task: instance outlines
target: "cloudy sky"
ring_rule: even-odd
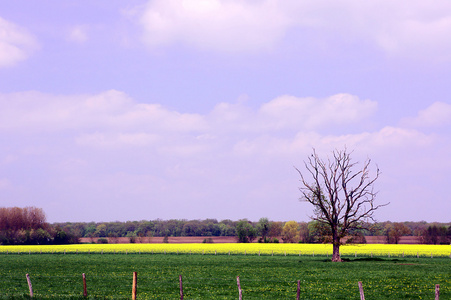
[[[0,206],[34,206],[44,208],[49,221],[100,221],[156,219],[260,219],[308,221],[313,208],[299,201],[299,176],[294,167],[301,168],[314,147],[325,159],[334,149],[351,148],[356,162],[371,158],[374,171],[378,166],[382,173],[376,184],[378,203],[391,202],[375,214],[379,221],[450,221],[451,111],[451,2],[447,0],[426,1],[276,0],[227,0],[35,1],[15,0],[0,3]]]

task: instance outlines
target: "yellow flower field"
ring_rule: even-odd
[[[217,243],[215,244],[191,243],[189,244],[88,244],[54,245],[12,246],[0,246],[0,253],[7,254],[66,253],[121,253],[123,254],[154,253],[178,254],[233,255],[313,255],[330,256],[332,252],[332,244],[270,244],[252,243],[248,244],[234,243]],[[380,244],[357,244],[353,245],[344,245],[340,247],[340,252],[342,256],[348,256],[367,257],[371,256],[378,257],[400,257],[404,256],[415,257],[451,257],[451,245],[432,245]]]

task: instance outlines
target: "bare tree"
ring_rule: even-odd
[[[346,236],[349,230],[355,228],[363,221],[369,219],[374,221],[373,216],[374,211],[383,206],[389,204],[375,205],[375,198],[377,193],[373,189],[375,181],[379,178],[380,172],[378,167],[373,177],[370,176],[370,158],[365,161],[362,168],[358,169],[358,163],[352,161],[351,156],[352,152],[348,152],[346,148],[343,150],[333,150],[333,159],[322,160],[313,148],[313,154],[304,162],[306,170],[305,176],[299,169],[296,169],[300,175],[302,185],[299,189],[302,194],[301,201],[305,201],[314,205],[314,216],[311,218],[320,222],[329,227],[332,235],[333,252],[332,261],[341,261],[339,249],[341,243],[341,239]]]

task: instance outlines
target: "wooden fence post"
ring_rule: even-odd
[[[86,281],[86,277],[85,273],[82,274],[83,282],[83,297],[87,297],[87,288]]]
[[[179,275],[180,291],[180,299],[183,300],[183,288],[182,279],[182,275]]]
[[[362,283],[360,280],[358,283],[360,295],[360,299],[363,300],[365,300],[363,288]]]
[[[242,292],[240,283],[240,279],[238,275],[237,278],[237,282],[239,294],[239,300],[242,300]]]
[[[30,297],[31,298],[33,298],[33,291],[31,282],[29,274],[27,272],[26,277],[29,289]]]
[[[132,300],[136,300],[137,290],[137,272],[133,272],[133,278],[132,295]]]
[[[439,284],[436,284],[435,289],[435,300],[439,300],[440,288]]]
[[[298,280],[297,283],[297,291],[296,300],[300,300],[300,280]]]

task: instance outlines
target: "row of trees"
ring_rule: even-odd
[[[69,234],[81,237],[150,237],[154,236],[158,237],[171,236],[175,237],[186,236],[235,236],[239,242],[252,242],[258,240],[262,242],[271,242],[275,239],[279,239],[284,242],[294,242],[317,243],[331,242],[331,233],[327,226],[318,221],[302,222],[291,221],[285,222],[270,221],[266,218],[261,218],[257,223],[245,219],[237,221],[227,220],[219,221],[215,219],[195,220],[163,220],[123,222],[57,223],[53,224]],[[398,243],[402,236],[415,236],[424,243],[434,244],[449,243],[451,236],[451,226],[447,223],[429,223],[422,221],[420,222],[398,222],[362,223],[356,228],[350,231],[346,239],[352,242],[364,242],[364,236],[386,236],[386,243]]]
[[[200,220],[165,220],[116,222],[62,223],[47,224],[43,209],[32,207],[14,208],[0,208],[0,244],[52,244],[77,243],[79,237],[120,237],[185,236],[235,236],[238,242],[279,242],[295,243],[299,242],[312,243],[323,243],[332,241],[332,237],[329,227],[318,221],[304,222],[298,222],[294,221],[282,222],[271,221],[266,218],[261,218],[257,223],[244,219],[239,221],[210,219]],[[451,224],[429,223],[424,222],[412,222],[394,223],[390,222],[374,223],[360,223],[359,227],[349,231],[346,241],[355,242],[365,242],[364,236],[386,236],[386,243],[398,243],[402,236],[417,236],[421,242],[431,244],[446,244],[451,242]]]

